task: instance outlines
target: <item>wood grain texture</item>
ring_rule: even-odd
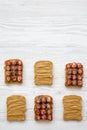
[[[13,130],[18,129],[24,130],[26,127],[26,130],[32,129],[33,130],[41,130],[39,129],[46,130],[58,130],[56,129],[63,130],[81,130],[86,129],[87,125],[87,0],[0,0],[0,96],[1,100],[0,103],[0,130]],[[27,121],[20,123],[14,122],[16,123],[10,123],[6,121],[6,97],[7,97],[13,94],[17,94],[26,96],[27,102],[27,111],[26,113],[27,117]],[[76,94],[82,96],[83,100],[83,121],[79,122],[67,122],[63,121],[63,115],[62,97],[69,94]],[[33,101],[35,96],[41,94],[45,94],[53,96],[54,107],[53,111],[54,115],[53,120],[51,123],[46,122],[42,123],[37,123],[34,121],[33,108],[34,106]],[[4,71],[3,67],[5,59],[6,60],[10,58],[17,58],[21,59],[24,63],[24,83],[20,86],[14,85],[5,85],[4,80]],[[82,89],[67,89],[64,85],[65,78],[64,73],[65,63],[73,61],[80,62],[84,65],[85,74],[84,75],[84,84]],[[51,60],[53,63],[53,84],[51,88],[47,87],[49,86],[38,87],[34,85],[34,67],[33,69],[34,63],[39,60]]]

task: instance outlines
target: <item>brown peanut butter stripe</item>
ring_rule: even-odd
[[[35,63],[34,68],[34,81],[36,85],[51,85],[52,84],[52,80],[53,76],[52,73],[52,69],[53,67],[52,62],[48,61],[39,61]]]
[[[26,108],[26,100],[24,96],[14,95],[7,98],[7,120],[10,121],[21,121],[25,120],[26,116],[25,114]]]
[[[64,109],[63,116],[64,120],[78,120],[78,121],[82,120],[82,98],[80,96],[74,95],[67,95],[69,96],[64,96],[63,99],[63,103]]]

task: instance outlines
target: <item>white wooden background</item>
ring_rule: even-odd
[[[80,130],[87,129],[87,0],[0,0],[0,130],[25,130],[23,129],[30,130],[49,130],[47,129],[54,130]],[[14,122],[10,123],[6,121],[6,97],[13,94],[18,94],[25,95],[27,102],[27,118],[25,122]],[[34,121],[33,116],[33,101],[34,97],[39,94],[48,94],[52,96],[54,100],[53,121],[51,122],[38,123]],[[63,95],[74,94],[81,95],[83,99],[83,121],[80,122],[70,121],[69,122],[63,121],[62,116],[63,112],[62,99]],[[4,61],[10,58],[19,58],[23,60],[24,64],[24,83],[20,86],[14,85],[6,86],[4,82],[4,74],[3,69]],[[53,69],[54,73],[54,78],[52,87],[45,86],[41,87],[34,86],[33,79],[34,75],[33,74],[33,66],[36,60],[47,59],[52,60],[54,67]],[[67,89],[64,85],[64,69],[66,62],[78,61],[83,63],[85,72],[84,77],[84,85],[82,89]]]

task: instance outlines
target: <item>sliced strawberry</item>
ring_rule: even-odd
[[[11,80],[10,76],[7,76],[6,79],[7,82],[10,82]]]
[[[83,69],[81,68],[82,69],[78,69],[78,74],[83,74]]]
[[[17,79],[18,82],[21,82],[22,80],[22,76],[18,76]]]
[[[20,60],[16,61],[18,62],[18,65],[22,65],[22,61]]]
[[[83,84],[84,83],[80,80],[78,80],[78,86],[82,86]]]
[[[38,114],[35,118],[36,120],[40,120],[41,118]]]
[[[75,86],[77,85],[77,80],[72,80],[72,85]]]
[[[69,69],[71,68],[71,64],[69,62],[67,65],[66,63],[66,68]]]
[[[9,60],[5,62],[6,66],[10,66],[11,64],[10,60]]]
[[[21,76],[22,75],[22,71],[18,71],[18,75]]]
[[[6,71],[6,75],[9,76],[11,75],[11,71]]]
[[[40,109],[36,109],[35,111],[36,115],[40,115],[41,111],[40,113]]]
[[[20,71],[22,70],[22,66],[19,66],[17,67],[19,72]]]
[[[76,68],[77,66],[77,65],[74,61],[72,64],[72,68]]]
[[[78,75],[77,78],[78,80],[82,80],[82,76],[80,75]]]
[[[77,63],[77,67],[80,68],[82,68],[83,67],[81,63]]]
[[[52,110],[50,109],[48,109],[47,112],[48,116],[50,114],[52,114]]]
[[[12,68],[10,66],[6,66],[6,70],[8,71]]]
[[[52,105],[48,103],[47,102],[46,106],[48,109],[52,108]]]
[[[45,115],[46,114],[46,110],[42,109],[44,110],[41,110],[41,115]]]
[[[77,73],[77,69],[73,69],[72,72],[72,74],[76,75]]]
[[[46,108],[46,104],[43,103],[41,106],[42,109],[45,109]]]
[[[42,120],[46,120],[47,116],[46,115],[42,115],[41,118]]]
[[[52,119],[52,114],[51,114],[47,116],[47,118],[50,122]]]
[[[47,98],[47,102],[50,103],[52,103],[52,98],[48,96]]]
[[[72,79],[74,80],[78,77],[76,75],[72,75]]]

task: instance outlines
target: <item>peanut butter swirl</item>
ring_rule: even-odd
[[[82,98],[79,96],[74,95],[70,95],[68,96],[64,96],[63,101],[64,108],[64,112],[63,116],[64,120],[78,120],[78,121],[82,120]]]
[[[34,66],[34,70],[35,76],[34,77],[34,81],[36,85],[51,85],[52,84],[52,80],[53,76],[52,73],[52,69],[53,67],[52,62],[48,61],[39,61],[37,62],[36,62]]]
[[[7,98],[7,119],[8,121],[12,121],[16,120],[17,121],[21,121],[25,120],[25,115],[26,105],[26,101],[25,97],[17,95],[14,95]]]

